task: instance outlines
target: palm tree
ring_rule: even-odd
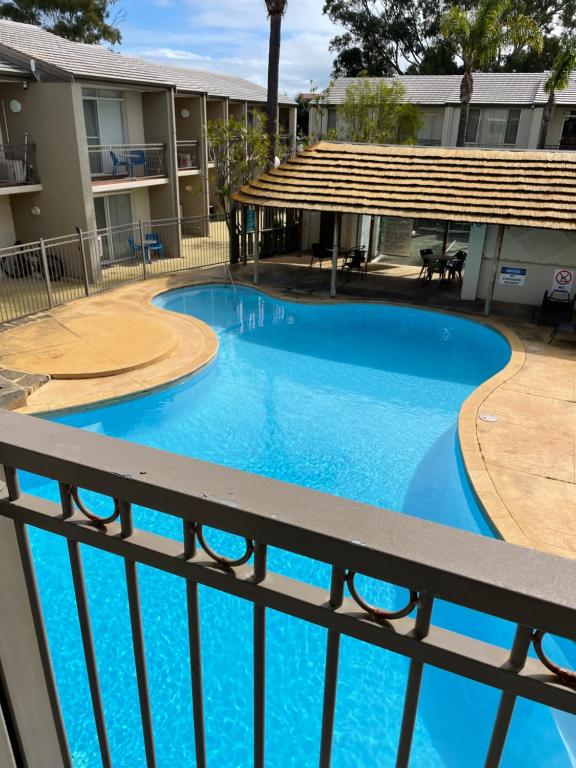
[[[546,145],[549,124],[555,108],[555,96],[557,90],[563,90],[568,87],[571,73],[576,67],[576,40],[572,38],[568,38],[564,42],[557,55],[553,63],[549,76],[545,82],[544,89],[548,94],[548,98],[543,113],[538,145],[538,149],[544,149]]]
[[[482,0],[473,11],[467,11],[458,6],[453,6],[441,20],[441,34],[454,45],[458,55],[463,61],[464,71],[460,88],[460,116],[456,146],[464,146],[468,120],[469,108],[473,92],[473,70],[477,67],[486,67],[497,60],[502,50],[512,45],[517,49],[528,48],[541,52],[544,40],[541,31],[533,19],[514,11],[510,0]]]
[[[268,79],[267,105],[266,110],[267,130],[269,137],[269,158],[270,166],[274,165],[276,153],[277,116],[278,104],[279,70],[282,19],[287,7],[287,0],[265,0],[266,6],[270,20]]]

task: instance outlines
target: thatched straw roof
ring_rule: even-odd
[[[436,148],[319,142],[279,167],[248,183],[233,195],[237,201],[247,204],[279,208],[299,208],[311,210],[439,220],[456,220],[470,222],[576,230],[576,153],[561,152]]]

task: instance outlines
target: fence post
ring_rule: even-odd
[[[144,225],[142,219],[138,220],[140,235],[140,240],[142,256],[143,266],[143,273],[144,279],[147,279],[147,261],[145,243],[145,238]]]
[[[78,235],[83,270],[83,274],[85,293],[86,296],[89,296],[89,283],[87,263],[86,257],[85,248],[82,231],[80,227],[75,227]]]
[[[40,245],[41,259],[43,270],[46,288],[49,307],[52,308],[54,304],[50,277],[46,252],[46,248],[44,239],[40,237]]]

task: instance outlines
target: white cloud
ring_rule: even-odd
[[[240,76],[262,85],[266,85],[267,73],[269,24],[263,0],[221,0],[217,3],[212,0],[159,0],[177,5],[178,11],[168,15],[166,30],[136,28],[129,24],[123,26],[124,52],[167,63],[193,66]],[[329,82],[333,56],[329,51],[329,40],[340,31],[322,13],[322,0],[290,0],[283,22],[280,73],[280,88],[283,93],[293,94],[310,88],[310,80],[322,88]]]

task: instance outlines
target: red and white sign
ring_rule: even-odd
[[[560,268],[555,271],[552,286],[552,290],[561,290],[571,292],[575,277],[575,270],[564,268]]]

